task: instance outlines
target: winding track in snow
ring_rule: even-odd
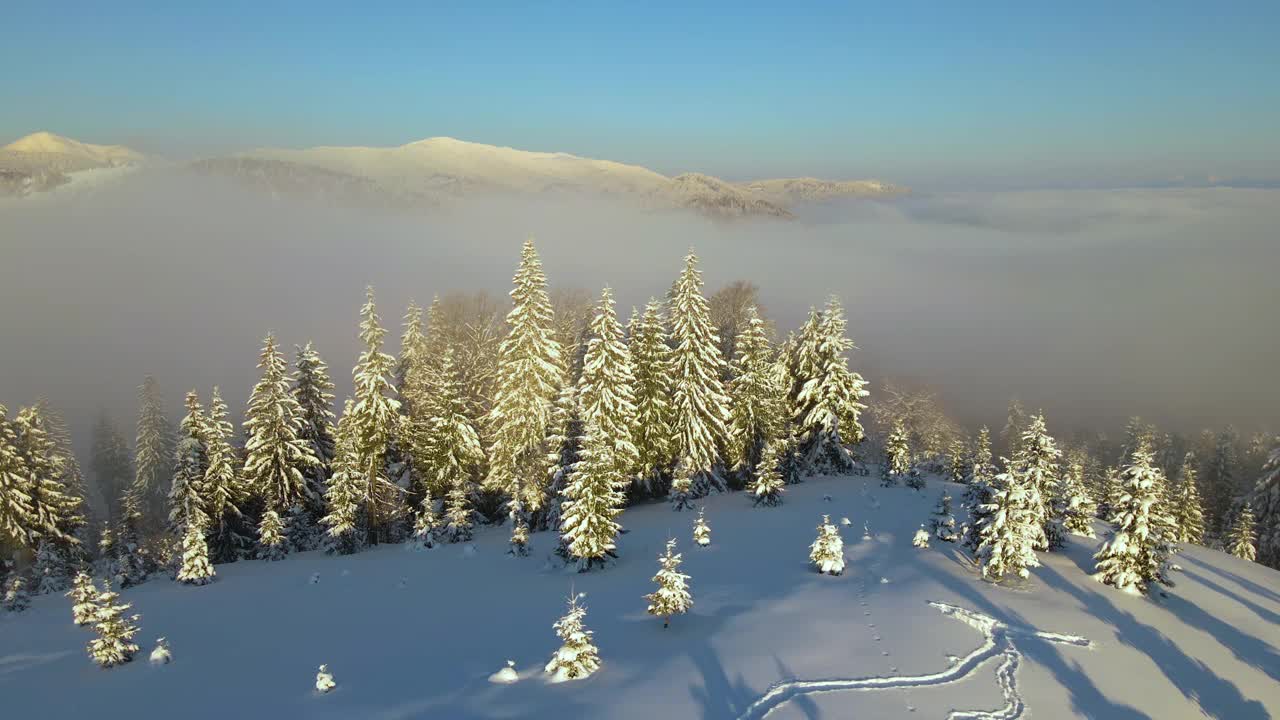
[[[1052,642],[1091,648],[1091,641],[1081,637],[1040,631],[1030,628],[1009,626],[989,616],[946,603],[930,601],[930,605],[944,614],[967,624],[983,633],[985,639],[982,645],[943,671],[924,675],[788,681],[777,683],[756,700],[739,716],[739,720],[761,720],[786,703],[798,697],[822,693],[936,686],[959,682],[995,656],[1005,659],[997,670],[996,677],[1006,703],[1004,707],[993,711],[951,711],[947,720],[1014,720],[1023,716],[1025,705],[1016,688],[1016,675],[1022,656],[1013,642],[1016,636],[1035,637]]]

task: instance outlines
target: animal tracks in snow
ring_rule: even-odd
[[[1012,626],[980,613],[942,602],[929,602],[939,611],[976,629],[984,635],[984,642],[969,654],[953,661],[947,669],[925,675],[785,681],[775,684],[753,703],[739,716],[740,720],[760,720],[795,698],[831,692],[884,690],[947,685],[966,678],[989,660],[1001,658],[1001,663],[996,672],[996,680],[1005,701],[1004,707],[994,710],[956,710],[949,713],[948,720],[1015,720],[1023,716],[1026,706],[1017,690],[1016,679],[1022,655],[1014,643],[1017,637],[1034,637],[1051,642],[1089,648],[1092,643],[1084,637],[1039,631],[1033,628]]]

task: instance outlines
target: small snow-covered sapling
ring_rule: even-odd
[[[149,662],[153,665],[163,665],[168,664],[173,660],[166,637],[159,637],[156,641],[156,646],[149,655]]]
[[[321,664],[316,675],[315,682],[315,687],[317,692],[322,694],[330,692],[336,685],[332,674],[330,673],[326,664]]]
[[[695,522],[693,533],[693,538],[696,544],[701,547],[705,547],[711,544],[711,531],[705,519],[705,508],[699,508],[699,512]]]

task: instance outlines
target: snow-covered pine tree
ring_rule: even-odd
[[[208,416],[205,426],[205,437],[207,448],[207,466],[203,480],[203,493],[204,511],[210,523],[204,528],[208,534],[212,563],[234,562],[250,545],[252,532],[241,509],[248,500],[248,491],[237,470],[238,456],[231,444],[233,427],[228,417],[228,408],[221,396],[219,388],[215,386],[212,391]]]
[[[119,505],[119,501],[127,491],[133,479],[133,462],[126,440],[108,415],[104,412],[99,415],[93,427],[90,467],[97,487],[106,503],[106,516],[111,521],[118,521],[122,509]]]
[[[552,657],[545,667],[545,672],[552,675],[552,682],[561,682],[567,680],[584,679],[600,668],[598,650],[592,643],[593,633],[584,627],[586,608],[578,602],[585,594],[570,594],[567,614],[552,625],[563,645]]]
[[[1032,508],[1039,528],[1033,544],[1034,550],[1043,551],[1061,547],[1062,539],[1060,520],[1054,513],[1053,498],[1061,454],[1052,437],[1048,434],[1044,416],[1042,412],[1029,419],[1017,444],[1018,451],[1013,459],[1013,464],[1021,480],[1034,486],[1038,504]]]
[[[785,389],[780,382],[764,323],[754,306],[748,306],[745,311],[745,318],[735,341],[736,355],[731,364],[731,380],[728,385],[730,401],[729,442],[729,462],[741,484],[745,485],[760,462],[765,446],[784,433],[787,420]]]
[[[413,541],[416,546],[423,549],[428,549],[434,546],[437,533],[441,531],[442,524],[433,499],[428,490],[424,492],[423,497],[414,513]]]
[[[946,542],[955,542],[957,536],[955,527],[956,522],[952,514],[952,499],[948,492],[944,489],[934,510],[931,520],[931,529],[934,535]]]
[[[445,524],[443,535],[447,542],[454,543],[472,540],[473,528],[473,512],[467,493],[462,485],[458,484],[449,490],[445,503]]]
[[[135,474],[130,492],[137,499],[137,509],[142,515],[142,523],[149,525],[154,520],[160,518],[171,484],[172,462],[174,456],[175,432],[163,408],[163,402],[155,379],[148,374],[139,389],[139,412],[135,445]]]
[[[182,541],[182,557],[181,566],[176,579],[184,584],[203,585],[212,582],[216,574],[209,560],[208,548],[201,516],[195,514],[188,523]]]
[[[901,480],[909,475],[911,469],[910,454],[905,426],[901,419],[895,419],[890,432],[885,442],[885,457],[882,467],[882,486],[888,487],[897,485]]]
[[[389,447],[400,434],[399,401],[392,397],[395,391],[391,384],[390,374],[394,368],[395,359],[381,350],[385,332],[379,322],[372,286],[366,289],[366,301],[361,310],[360,337],[365,347],[353,371],[355,403],[352,410],[351,428],[352,440],[352,466],[360,475],[364,485],[365,509],[369,541],[376,543],[390,541],[392,525],[402,517],[405,509],[403,491],[387,473]]]
[[[688,458],[682,458],[673,469],[673,475],[668,495],[673,508],[677,511],[694,508],[694,474],[692,470],[696,464]]]
[[[1216,444],[1202,477],[1202,486],[1212,526],[1220,537],[1225,536],[1229,528],[1232,507],[1238,495],[1237,479],[1238,469],[1238,434],[1233,427],[1229,426],[1218,434]]]
[[[57,448],[47,432],[40,404],[20,409],[13,423],[15,446],[27,473],[21,492],[28,497],[31,514],[29,525],[29,540],[36,542],[42,538],[56,543],[62,552],[69,552],[81,544],[76,534],[85,523],[83,515],[83,499],[72,494],[63,483]]]
[[[318,693],[323,694],[328,693],[336,687],[336,683],[332,674],[329,670],[327,664],[321,664],[318,668],[315,680],[315,688]]]
[[[16,433],[5,406],[0,405],[0,546],[24,547],[28,545],[35,525],[29,489],[29,471],[17,446]]]
[[[1006,446],[1007,456],[1011,458],[1016,456],[1029,419],[1020,400],[1014,396],[1009,403],[1006,423],[1000,433],[1000,438]]]
[[[32,569],[34,577],[34,592],[38,595],[64,592],[70,584],[72,572],[72,565],[62,545],[48,538],[41,538],[37,545],[34,565]]]
[[[365,500],[363,479],[353,462],[352,410],[355,402],[347,397],[342,416],[338,421],[335,439],[335,456],[327,483],[325,494],[326,515],[321,521],[326,527],[326,550],[331,553],[348,554],[356,552],[362,546],[364,533],[362,511]]]
[[[829,515],[823,515],[822,523],[818,527],[818,537],[811,546],[810,555],[810,561],[816,568],[820,574],[841,575],[845,565],[843,549],[843,541],[837,527],[831,523]]]
[[[763,504],[772,507],[781,503],[785,484],[780,468],[779,452],[786,447],[786,441],[782,439],[775,439],[765,444],[755,471],[755,478],[748,488],[753,497],[753,505]]]
[[[187,393],[184,404],[187,412],[180,424],[173,465],[173,474],[169,496],[169,529],[176,534],[193,522],[203,527],[207,525],[205,507],[205,499],[208,494],[204,485],[204,480],[208,463],[207,419],[196,390]]]
[[[668,627],[670,616],[687,613],[694,604],[688,586],[689,576],[680,572],[679,568],[683,557],[675,552],[676,539],[669,539],[666,544],[664,555],[659,555],[660,570],[651,580],[659,587],[652,593],[644,597],[648,601],[647,613],[662,618],[664,629]]]
[[[301,409],[291,390],[292,382],[285,359],[278,349],[274,333],[265,338],[258,367],[262,370],[262,376],[251,393],[244,425],[247,440],[245,448],[247,455],[244,468],[245,481],[254,494],[262,500],[263,509],[285,514],[295,505],[303,502],[306,491],[305,473],[319,462],[307,441],[300,436],[302,425]]]
[[[333,410],[334,384],[330,378],[328,367],[309,340],[305,345],[296,348],[295,363],[296,377],[292,392],[299,407],[302,422],[298,437],[309,445],[318,462],[303,471],[305,482],[304,502],[312,526],[318,528],[325,511],[323,495],[335,455],[335,420]]]
[[[25,611],[29,607],[30,599],[30,585],[27,578],[17,572],[13,572],[5,583],[3,596],[0,600],[0,605],[5,610],[13,613]]]
[[[1184,458],[1173,492],[1172,511],[1174,524],[1177,529],[1176,541],[1202,544],[1204,540],[1204,514],[1199,492],[1195,457],[1193,452],[1188,452]]]
[[[725,365],[719,347],[719,339],[710,320],[708,303],[701,291],[703,283],[696,254],[691,250],[685,258],[685,266],[671,291],[670,306],[671,337],[674,344],[672,359],[672,411],[676,456],[680,458],[680,473],[689,480],[688,495],[693,498],[703,497],[711,492],[725,490],[719,451],[727,438],[728,400],[721,382]],[[673,501],[674,509],[680,509],[684,504]],[[672,500],[677,492],[673,482]]]
[[[573,471],[563,493],[561,524],[561,537],[570,558],[576,561],[580,572],[604,566],[608,558],[616,558],[616,540],[620,527],[615,519],[620,513],[624,498],[620,488],[625,487],[625,478],[620,471],[614,444],[600,423],[593,421],[588,422],[581,452],[581,459]]]
[[[705,507],[700,507],[699,512],[694,524],[693,535],[694,542],[700,547],[705,547],[711,545],[711,530],[705,519]]]
[[[926,531],[922,524],[913,537],[913,546],[919,548],[925,549],[929,548],[930,535],[928,531]]]
[[[1255,529],[1256,521],[1251,506],[1245,502],[1235,515],[1226,538],[1227,548],[1232,555],[1250,561],[1256,561]]]
[[[1167,540],[1161,536],[1152,521],[1152,507],[1155,503],[1160,471],[1152,466],[1152,455],[1148,441],[1144,437],[1132,452],[1130,464],[1122,474],[1123,491],[1116,503],[1114,524],[1116,529],[1095,556],[1098,580],[1129,593],[1146,592],[1148,583],[1155,582],[1169,584],[1166,576]]]
[[[557,449],[550,447],[549,437],[556,433],[552,425],[555,402],[564,381],[564,359],[560,344],[554,337],[553,311],[547,291],[547,281],[533,243],[531,239],[523,245],[521,261],[513,280],[512,309],[505,318],[510,332],[499,346],[497,386],[488,420],[493,439],[490,451],[489,474],[485,483],[488,489],[506,495],[514,536],[528,530],[524,513],[540,512],[546,500],[547,459]]]
[[[617,318],[611,288],[605,288],[590,326],[591,336],[586,345],[582,373],[578,383],[578,413],[585,429],[595,423],[604,437],[610,438],[611,447],[607,451],[616,465],[616,474],[620,483],[619,490],[624,491],[639,474],[639,452],[633,440],[633,429],[636,418],[633,369],[630,352],[624,340],[623,330]]]
[[[267,510],[263,514],[259,527],[258,552],[259,558],[269,561],[275,561],[282,560],[288,553],[289,546],[288,537],[288,531],[285,524],[277,512],[273,510]]]
[[[115,558],[111,568],[113,572],[108,579],[113,580],[123,589],[143,582],[156,568],[156,564],[152,557],[143,549],[140,537],[140,529],[144,521],[138,498],[131,492],[126,494],[123,504],[123,516],[116,534],[116,540],[114,544]]]
[[[1043,531],[1037,511],[1040,506],[1039,492],[1035,482],[1023,476],[1018,466],[1005,461],[1008,471],[997,476],[991,481],[990,502],[983,506],[981,519],[976,531],[979,544],[975,553],[983,576],[998,582],[1008,574],[1023,578],[1028,577],[1028,568],[1040,566],[1034,551],[1034,543]]]
[[[800,386],[795,392],[798,449],[809,472],[848,473],[854,468],[854,456],[847,447],[861,443],[865,437],[859,414],[867,407],[860,401],[868,395],[866,383],[860,375],[849,370],[846,354],[855,347],[852,340],[846,337],[847,326],[840,300],[833,295],[829,299],[814,328],[801,338]]]
[[[87,549],[89,517],[93,511],[88,501],[88,495],[84,475],[75,455],[69,429],[63,417],[43,397],[36,402],[40,420],[51,444],[50,461],[52,465],[54,477],[71,504],[71,511],[63,515],[63,532],[77,542],[57,541],[58,556],[68,563],[78,563],[87,559]],[[70,580],[69,573],[66,580]]]
[[[97,599],[99,592],[92,578],[87,571],[79,571],[73,580],[72,587],[65,595],[72,600],[72,614],[74,625],[83,626],[91,624],[96,617],[98,610]]]
[[[991,505],[991,497],[994,491],[991,481],[995,475],[992,457],[989,429],[984,425],[979,431],[967,487],[962,498],[962,504],[968,512],[968,521],[961,528],[961,542],[968,548],[976,552],[981,539],[978,532]]]
[[[673,426],[673,408],[671,402],[672,352],[667,340],[661,302],[651,298],[641,315],[634,315],[630,324],[630,349],[634,366],[636,416],[635,429],[635,442],[639,456],[639,489],[644,496],[652,496],[662,490],[673,463],[676,443]]]
[[[1092,524],[1097,509],[1089,494],[1084,477],[1085,469],[1085,455],[1082,450],[1076,449],[1068,452],[1065,470],[1058,479],[1055,494],[1055,516],[1060,519],[1064,531],[1073,535],[1091,538],[1096,537]]]
[[[118,603],[119,595],[112,590],[109,581],[95,601],[98,607],[93,627],[98,636],[86,646],[90,656],[100,667],[107,668],[130,662],[139,648],[133,641],[139,629],[136,623],[141,617],[137,614],[127,617],[123,614],[132,606],[125,603]]]
[[[951,441],[947,451],[948,461],[948,479],[953,482],[962,484],[968,482],[972,468],[972,459],[969,455],[964,440],[958,436]]]
[[[1257,526],[1258,531],[1257,554],[1258,562],[1280,570],[1280,438],[1273,440],[1276,445],[1271,451],[1260,478],[1253,491],[1251,503],[1257,510],[1258,519]],[[1189,525],[1184,517],[1182,525],[1184,529]]]

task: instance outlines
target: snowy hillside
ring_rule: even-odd
[[[0,148],[0,197],[11,196],[22,197],[55,189],[64,190],[69,185],[85,186],[117,179],[124,174],[121,170],[134,167],[145,160],[140,153],[120,145],[99,145],[84,143],[44,131],[31,134]]]
[[[504,528],[482,529],[474,543],[414,552],[395,544],[344,558],[304,552],[277,563],[246,561],[218,566],[216,583],[194,588],[158,578],[122,594],[141,617],[143,654],[130,665],[101,671],[84,654],[91,632],[73,625],[67,598],[40,596],[25,613],[0,615],[0,695],[8,717],[96,717],[515,718],[1013,718],[1268,718],[1280,713],[1280,572],[1200,547],[1183,549],[1175,586],[1150,599],[1124,594],[1089,578],[1096,541],[1072,538],[1063,552],[1045,554],[1027,582],[1011,588],[981,582],[960,547],[934,540],[930,549],[912,548],[911,537],[928,516],[944,484],[932,479],[923,494],[901,487],[882,489],[875,478],[819,478],[788,488],[783,506],[756,509],[742,492],[710,497],[704,502],[713,543],[700,549],[690,541],[695,513],[673,513],[665,503],[626,510],[618,564],[602,572],[574,574],[548,558],[554,539],[546,533],[532,535],[533,557],[511,558]],[[551,627],[571,590],[586,593],[586,627],[593,631],[604,667],[587,680],[549,684],[541,669],[559,645]],[[644,610],[667,536],[677,538],[695,602],[691,614],[673,617],[669,630]],[[822,514],[850,520],[840,527],[848,566],[843,577],[818,576],[806,562]],[[169,639],[173,664],[150,667],[144,659],[159,635]],[[317,666],[326,663],[338,686],[323,696],[313,690]],[[512,659],[519,681],[503,685],[488,678]]]

